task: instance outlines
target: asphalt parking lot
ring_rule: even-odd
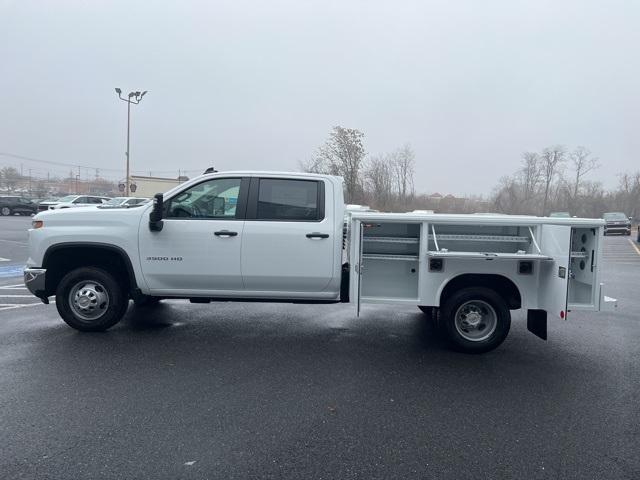
[[[422,314],[416,308],[366,307],[358,320],[349,305],[325,306],[217,303],[197,306],[180,301],[164,302],[155,308],[131,308],[125,320],[107,333],[81,334],[63,324],[53,305],[42,305],[21,286],[20,270],[26,258],[26,231],[30,218],[0,218],[0,473],[1,479],[155,478],[255,478],[474,479],[483,478],[640,479],[640,252],[627,237],[606,237],[603,274],[610,296],[619,298],[619,310],[612,313],[572,313],[567,322],[550,322],[548,343],[527,333],[523,313],[515,312],[510,336],[499,349],[481,356],[456,354],[445,349]]]

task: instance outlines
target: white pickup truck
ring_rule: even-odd
[[[43,212],[34,217],[29,234],[29,258],[24,274],[26,287],[45,303],[55,294],[58,313],[71,327],[84,331],[100,331],[115,325],[127,311],[130,298],[139,305],[169,298],[180,298],[203,304],[210,301],[272,301],[302,303],[352,302],[357,316],[363,303],[414,305],[433,318],[442,333],[454,348],[467,352],[484,352],[498,347],[509,332],[512,310],[525,309],[529,330],[546,340],[547,317],[565,321],[569,311],[614,308],[615,300],[605,296],[600,278],[604,221],[597,219],[553,218],[497,215],[451,215],[414,212],[402,214],[344,210],[342,179],[333,176],[297,173],[251,172],[226,172],[201,175],[155,198],[153,203],[127,208],[81,208]]]

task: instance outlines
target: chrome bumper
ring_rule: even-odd
[[[24,277],[24,281],[25,285],[30,292],[36,296],[43,297],[45,292],[45,283],[46,269],[36,268],[25,268],[23,273]]]

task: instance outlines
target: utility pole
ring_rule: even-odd
[[[29,196],[33,195],[32,194],[32,169],[28,169],[29,173]]]
[[[147,91],[142,92],[138,91],[129,93],[127,98],[122,98],[122,91],[119,87],[114,89],[118,95],[120,100],[127,102],[127,136],[126,159],[126,168],[125,191],[125,196],[130,196],[130,112],[131,104],[136,105],[140,103]]]

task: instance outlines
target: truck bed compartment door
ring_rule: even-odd
[[[538,304],[540,309],[546,310],[549,316],[566,320],[567,310],[568,286],[570,272],[569,268],[571,236],[571,227],[562,225],[550,225],[546,224],[541,226],[540,247],[543,253],[553,259],[540,262],[540,273],[538,279]]]

